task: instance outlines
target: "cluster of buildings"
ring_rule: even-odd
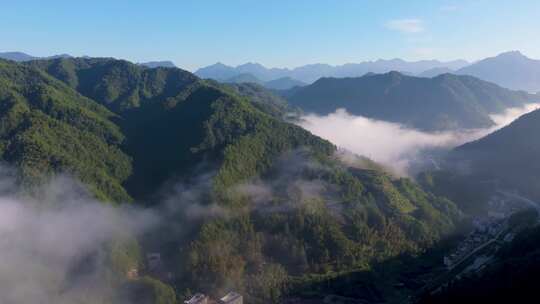
[[[200,293],[195,294],[189,299],[183,302],[186,304],[243,304],[243,297],[241,294],[234,292],[230,292],[219,299],[216,300],[207,295]],[[164,281],[169,281],[173,279],[173,274],[166,271],[160,253],[156,252],[151,252],[146,255],[146,268],[145,272],[149,273],[158,278]],[[137,280],[140,274],[138,268],[134,267],[127,271],[126,276],[128,279]]]
[[[189,299],[183,302],[186,304],[243,304],[243,297],[241,294],[234,292],[229,292],[224,296],[216,300],[207,295],[200,293],[195,294]],[[146,272],[150,273],[155,276],[165,281],[173,279],[173,273],[165,271],[163,263],[161,258],[161,254],[156,252],[151,252],[146,255]],[[135,280],[139,278],[140,273],[138,268],[134,267],[127,270],[126,277],[131,280]]]
[[[475,218],[472,222],[474,229],[458,247],[454,253],[444,257],[444,265],[450,269],[474,251],[491,240],[495,240],[506,227],[506,219],[515,212],[522,210],[526,206],[521,203],[499,197],[495,197],[490,200],[488,216],[481,218]],[[507,235],[504,240],[505,241],[511,240],[512,235]]]
[[[198,293],[193,296],[188,300],[184,301],[184,304],[243,304],[243,296],[235,292],[230,292],[223,297],[217,300],[215,300],[208,296],[204,294],[200,293]]]
[[[444,257],[444,263],[447,268],[451,268],[470,254],[477,249],[491,240],[495,239],[500,232],[504,229],[504,220],[491,220],[493,221],[485,220],[475,220],[476,229],[470,234],[467,237],[463,242],[461,242],[456,251],[449,255]]]

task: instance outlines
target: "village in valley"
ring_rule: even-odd
[[[184,301],[184,304],[243,304],[243,296],[235,292],[230,292],[218,300],[213,299],[209,296],[201,293],[197,293],[188,300]]]
[[[453,252],[445,256],[442,261],[446,270],[441,273],[420,289],[419,293],[426,292],[433,294],[439,293],[456,280],[460,280],[465,277],[481,273],[488,265],[496,260],[496,254],[503,245],[512,241],[517,233],[531,226],[539,224],[540,205],[513,192],[499,191],[488,203],[488,212],[486,216],[472,218],[472,231],[461,241]]]

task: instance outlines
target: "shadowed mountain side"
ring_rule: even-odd
[[[500,185],[518,191],[534,200],[540,200],[540,141],[535,135],[540,129],[540,110],[536,110],[519,118],[508,126],[497,131],[477,141],[469,143],[457,148],[452,154],[453,162],[467,164],[467,171],[479,178],[496,182]]]
[[[537,97],[523,92],[514,92],[470,76],[459,76],[448,74],[441,75],[434,78],[425,78],[406,76],[397,72],[392,72],[385,74],[370,74],[357,78],[324,78],[319,80],[311,85],[293,90],[286,95],[291,105],[296,106],[307,112],[324,115],[334,112],[338,109],[342,108],[354,115],[400,123],[406,126],[428,131],[436,131],[452,129],[467,129],[487,127],[494,125],[489,114],[498,113],[510,107],[515,107],[536,101]]]

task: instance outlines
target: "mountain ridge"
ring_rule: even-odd
[[[301,87],[306,85],[306,83],[300,81],[289,77],[284,77],[268,81],[263,81],[259,79],[253,75],[249,73],[242,73],[222,81],[220,82],[227,83],[253,83],[261,85],[268,89],[274,90],[281,91],[289,90],[296,87]]]
[[[487,58],[476,62],[455,72],[458,74],[464,74],[474,76],[497,84],[504,87],[516,90],[522,90],[530,92],[536,92],[540,91],[540,60],[530,59],[518,51],[509,51],[511,52],[502,53],[496,56]]]
[[[233,67],[219,63],[198,69],[195,74],[203,78],[210,78],[218,80],[222,80],[233,77],[238,74],[249,73],[262,80],[267,81],[284,77],[289,77],[307,83],[311,83],[321,77],[346,77],[361,76],[369,72],[380,73],[385,73],[393,70],[397,70],[413,74],[417,74],[429,69],[437,67],[447,67],[453,69],[457,69],[469,64],[463,60],[458,60],[445,62],[434,60],[407,61],[400,59],[394,59],[386,60],[380,59],[375,61],[367,61],[359,63],[350,63],[334,66],[326,64],[309,64],[291,69],[287,68],[267,68],[260,64],[256,63],[249,63]]]
[[[178,67],[171,61],[165,60],[161,61],[153,61],[138,63],[140,65],[150,68],[160,68],[158,67],[167,68],[174,68]]]
[[[17,62],[22,62],[41,59],[50,59],[63,58],[67,58],[72,57],[71,55],[67,54],[61,54],[43,57],[38,57],[26,54],[27,53],[19,52],[0,52],[0,58]]]
[[[368,74],[361,77],[341,78],[321,78],[311,85],[287,92],[286,97],[290,103],[308,113],[314,113],[320,115],[326,115],[334,112],[338,109],[342,108],[354,115],[359,115],[371,118],[400,123],[410,127],[430,131],[437,131],[453,129],[469,129],[489,127],[494,124],[489,115],[495,113],[499,113],[507,108],[520,106],[526,103],[537,102],[536,96],[527,94],[523,92],[514,92],[470,76],[459,76],[451,74],[445,74],[430,78],[417,77],[404,75],[398,72],[391,72],[384,74]]]

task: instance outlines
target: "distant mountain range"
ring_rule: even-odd
[[[311,83],[322,77],[356,77],[364,75],[371,72],[376,73],[385,73],[391,71],[399,71],[408,74],[417,74],[435,68],[446,68],[454,70],[461,68],[469,64],[467,61],[460,60],[445,62],[434,60],[427,60],[412,62],[405,61],[400,59],[393,59],[391,60],[381,60],[347,64],[336,66],[325,64],[314,64],[298,67],[293,69],[283,68],[268,68],[256,63],[249,63],[233,67],[218,63],[198,70],[194,73],[202,78],[209,78],[221,81],[228,79],[241,74],[250,74],[263,81],[268,81],[285,77],[289,77],[307,83]]]
[[[478,61],[471,64],[465,60],[443,61],[434,60],[408,61],[399,59],[368,61],[334,66],[320,63],[306,65],[291,69],[287,68],[269,68],[257,63],[247,63],[234,67],[219,63],[201,68],[195,72],[197,76],[222,82],[235,83],[257,83],[271,89],[286,90],[296,86],[301,86],[312,83],[322,77],[334,77],[338,78],[353,77],[359,77],[369,73],[387,73],[393,71],[398,71],[405,75],[413,75],[430,78],[449,73],[474,76],[513,90],[522,90],[530,92],[540,92],[540,60],[530,59],[518,51],[512,51]],[[0,58],[20,62],[41,59],[67,58],[72,56],[63,54],[46,57],[37,57],[21,52],[0,52]],[[176,67],[172,61],[152,61],[138,64],[149,68],[162,67]]]
[[[24,62],[34,60],[45,60],[61,58],[72,58],[73,56],[66,54],[52,55],[54,56],[39,57],[31,55],[21,52],[0,52],[0,59],[11,60],[17,62]],[[152,61],[148,62],[143,62],[138,64],[149,68],[165,67],[170,68],[177,67],[174,63],[170,61]],[[84,56],[82,58],[88,58],[90,57]]]
[[[509,107],[513,107],[536,101],[538,96],[522,92],[512,91],[471,76],[446,74],[431,78],[407,76],[396,71],[384,74],[368,74],[362,77],[352,78],[322,78],[311,85],[293,90],[285,95],[292,106],[298,107],[305,111],[323,115],[332,113],[341,108],[345,109],[352,114],[404,124],[410,127],[431,131],[488,127],[494,124],[490,117],[491,113],[498,113]]]
[[[386,73],[392,71],[398,71],[406,75],[416,75],[422,77],[435,77],[442,74],[451,73],[462,75],[470,75],[499,85],[506,88],[531,92],[540,92],[540,60],[531,59],[517,51],[513,51],[500,54],[494,57],[484,59],[471,64],[464,60],[458,60],[446,62],[434,60],[429,60],[410,62],[399,59],[371,61],[333,66],[326,64],[311,64],[292,69],[282,68],[268,68],[256,63],[249,63],[233,67],[218,63],[198,70],[194,73],[202,78],[209,78],[222,81],[244,74],[249,74],[264,82],[280,78],[287,77],[307,83],[312,83],[321,77],[334,77],[338,78],[363,76],[368,73]]]
[[[37,57],[21,52],[0,52],[0,58],[3,59],[10,60],[18,62],[22,62],[34,60],[39,59],[50,59],[63,58],[67,58],[71,57],[70,55],[66,54],[62,54],[45,57]]]
[[[280,78],[287,77],[307,83],[311,83],[322,77],[356,77],[364,75],[367,73],[384,73],[392,71],[399,71],[409,74],[417,74],[433,68],[448,68],[453,70],[461,68],[469,64],[464,60],[459,60],[444,62],[433,60],[427,60],[410,62],[399,59],[393,59],[391,60],[385,60],[369,61],[358,63],[350,63],[337,66],[333,66],[326,64],[314,64],[306,65],[292,69],[282,68],[267,68],[257,63],[249,63],[233,67],[218,63],[198,70],[194,73],[201,78],[210,78],[222,81],[236,76],[242,74],[250,74],[263,81],[268,81]]]
[[[36,57],[20,52],[1,52],[0,54],[0,58],[13,61],[20,62],[32,60]]]
[[[474,76],[497,84],[504,87],[517,90],[524,90],[530,92],[540,92],[540,60],[536,60],[528,58],[518,51],[503,53],[495,57],[485,59],[460,69],[456,73]]]
[[[422,72],[417,76],[426,77],[434,77],[446,73],[452,73],[462,75],[470,75],[491,82],[495,83],[503,87],[515,90],[524,90],[532,93],[536,92],[540,92],[540,60],[530,59],[518,51],[512,51],[500,54],[494,57],[487,58],[474,63],[457,70],[453,70],[448,68],[435,68]]]
[[[243,73],[234,76],[225,80],[220,81],[226,83],[234,83],[238,84],[245,83],[253,83],[258,84],[266,88],[274,90],[286,90],[307,85],[307,84],[298,80],[288,77],[284,77],[264,82],[253,75],[248,73]]]

